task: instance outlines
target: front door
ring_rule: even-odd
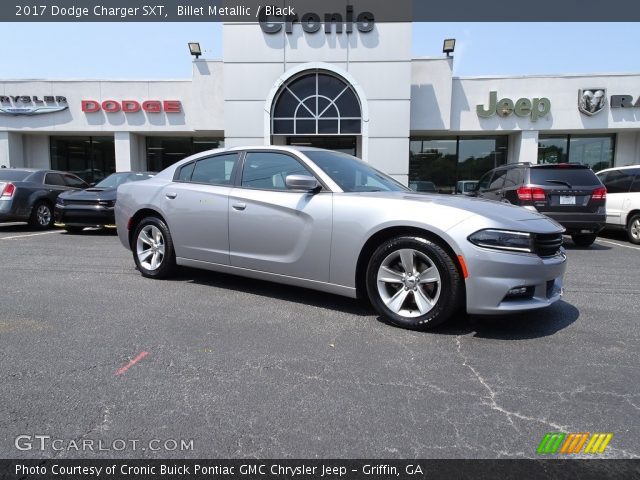
[[[296,174],[313,175],[295,157],[281,152],[249,151],[246,155],[242,175],[241,186],[232,190],[229,199],[229,223],[230,265],[265,272],[326,282],[329,278],[329,260],[332,229],[332,192],[314,193],[287,190],[285,180],[287,175]]]

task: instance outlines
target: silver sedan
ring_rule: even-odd
[[[118,233],[122,244],[133,252],[134,260],[143,277],[168,278],[181,265],[310,288],[344,296],[368,298],[375,309],[392,324],[408,328],[425,329],[440,324],[462,309],[471,314],[500,314],[548,307],[560,298],[566,259],[562,245],[562,227],[544,216],[519,207],[471,198],[414,192],[359,159],[341,153],[319,149],[268,146],[211,150],[186,158],[148,180],[119,186],[115,214]]]

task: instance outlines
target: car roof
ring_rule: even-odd
[[[601,170],[596,173],[610,172],[608,171],[619,170],[636,169],[640,168],[640,164],[635,164],[637,165],[628,165],[616,167],[613,167]]]

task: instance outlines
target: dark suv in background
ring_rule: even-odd
[[[576,245],[583,247],[589,246],[595,241],[597,233],[604,227],[606,219],[605,203],[607,190],[589,166],[577,164],[553,164],[535,165],[523,163],[503,166],[489,171],[480,179],[474,195],[481,198],[509,203],[537,211],[553,219],[563,226]]]

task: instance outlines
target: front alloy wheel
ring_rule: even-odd
[[[372,256],[367,271],[367,291],[372,304],[381,315],[397,326],[414,329],[425,329],[434,327],[444,322],[451,316],[461,298],[462,286],[461,276],[453,260],[445,250],[435,243],[423,238],[413,237],[399,237],[387,241],[376,250]]]
[[[168,229],[164,222],[160,219],[155,217],[149,217],[140,222],[136,230],[134,240],[134,259],[138,268],[143,276],[155,278],[166,278],[172,274],[176,265],[174,252],[170,234]]]

